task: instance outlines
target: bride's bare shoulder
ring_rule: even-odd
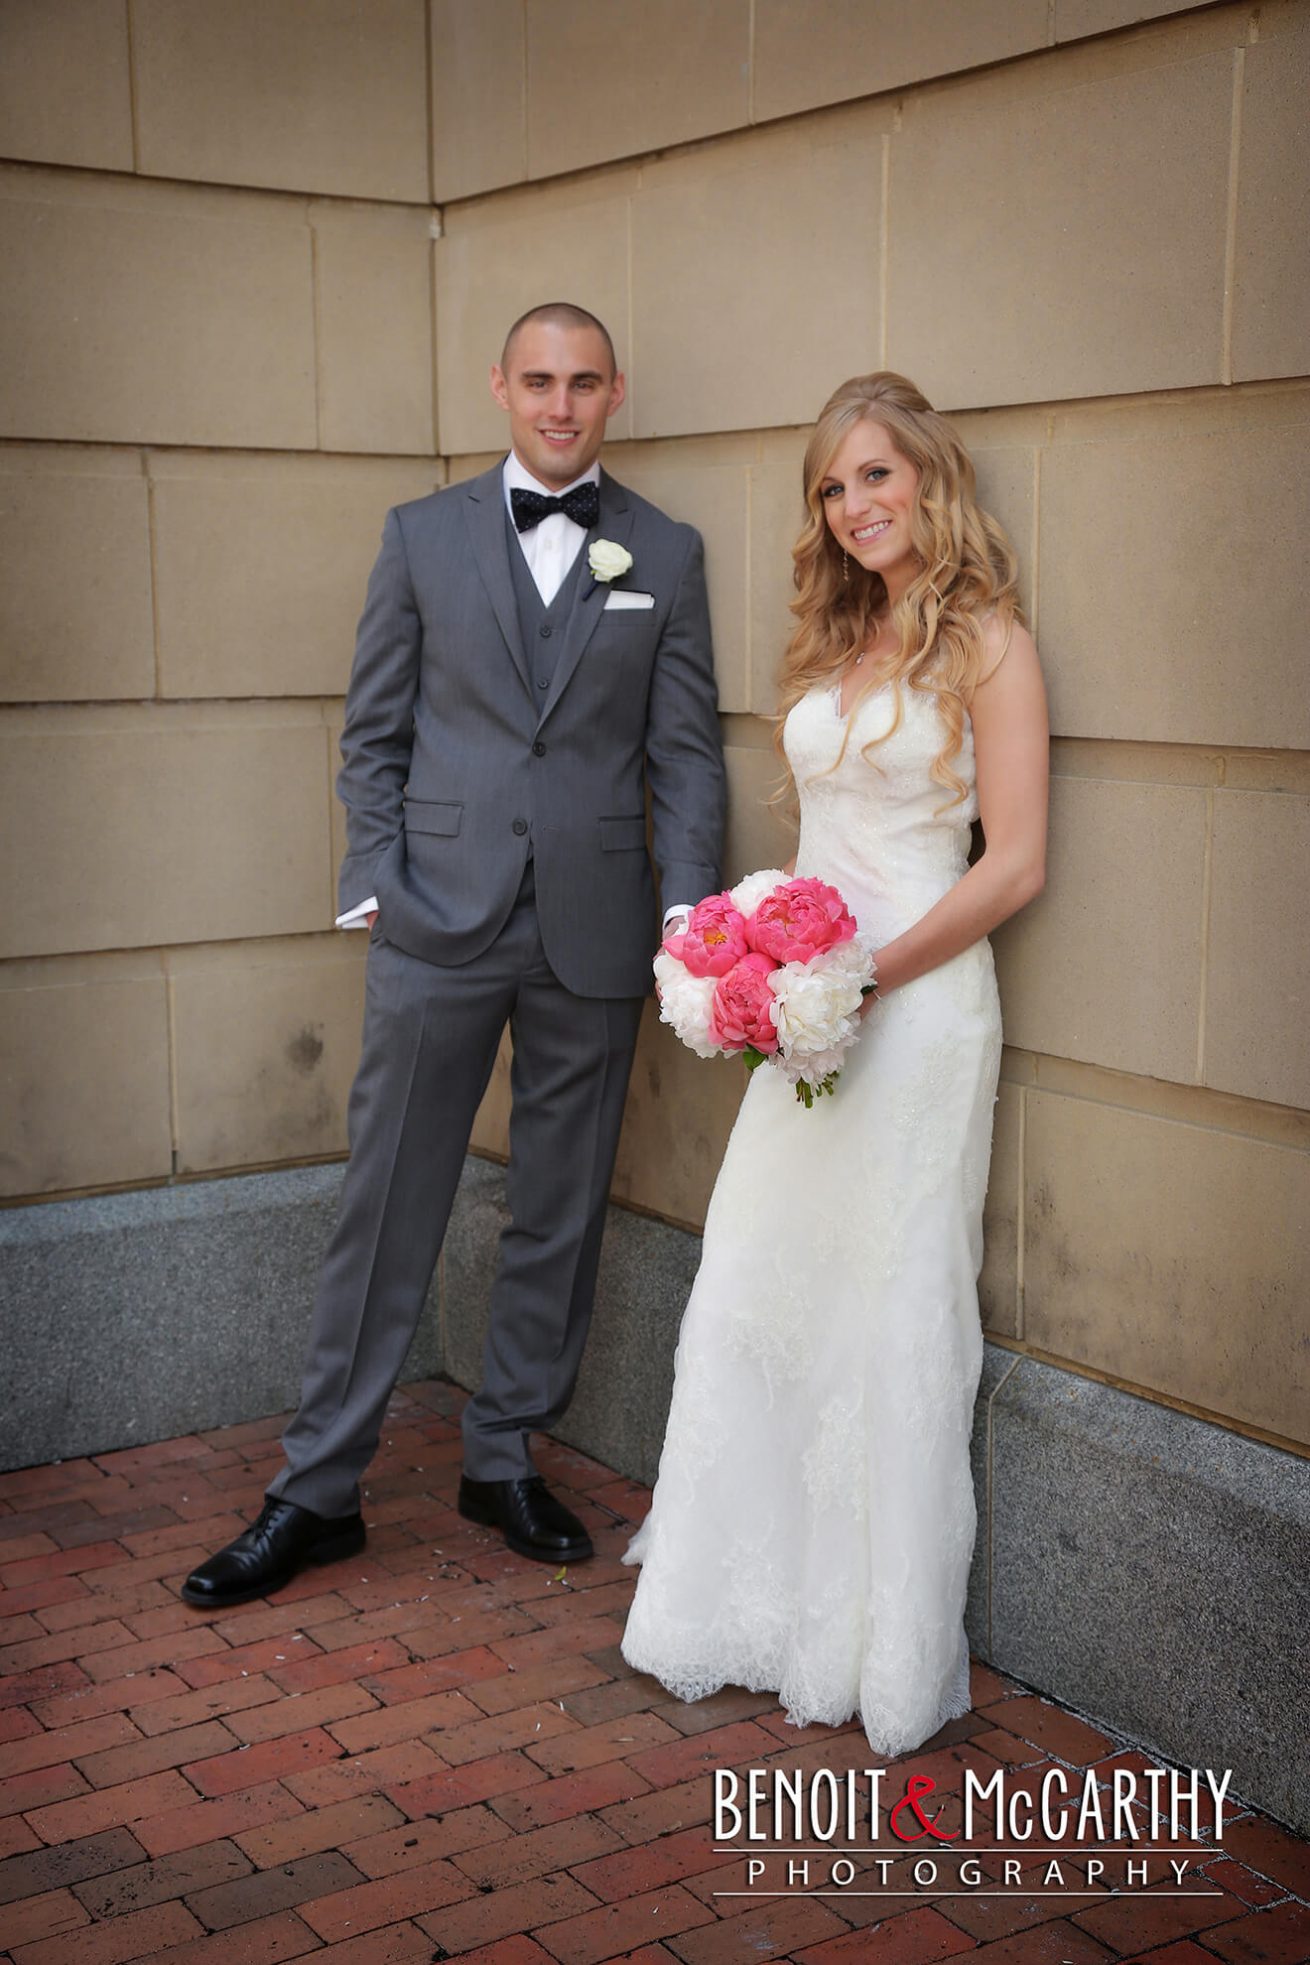
[[[990,613],[980,623],[984,654],[975,693],[989,685],[1004,670],[1028,676],[1041,673],[1035,641],[1025,626],[1015,619],[1005,623],[994,613]]]

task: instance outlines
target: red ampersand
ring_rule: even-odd
[[[907,1783],[906,1794],[893,1807],[889,1820],[892,1832],[905,1841],[919,1840],[925,1832],[941,1840],[957,1839],[959,1832],[948,1832],[938,1828],[933,1819],[925,1816],[919,1800],[935,1790],[936,1782],[932,1777],[921,1774],[911,1775]],[[897,1816],[908,1805],[920,1824],[920,1829],[914,1833],[904,1834],[897,1825]]]

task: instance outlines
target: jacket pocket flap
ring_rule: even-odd
[[[407,831],[453,837],[460,832],[463,813],[463,802],[416,801],[407,799],[405,803],[405,826]]]
[[[629,817],[600,817],[599,822],[602,851],[637,849],[644,849],[646,845],[646,821],[644,815]]]

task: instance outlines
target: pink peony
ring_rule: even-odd
[[[741,1050],[748,1045],[765,1054],[776,1052],[779,1037],[771,1014],[775,1000],[768,981],[776,966],[771,959],[761,953],[747,953],[717,983],[710,1012],[709,1033],[711,1040],[729,1050]]]
[[[852,939],[857,925],[838,890],[815,877],[792,879],[761,901],[745,929],[751,947],[779,963],[806,962]]]
[[[665,938],[662,946],[674,958],[681,961],[693,977],[723,977],[747,953],[748,947],[745,919],[725,891],[708,897],[692,910],[685,931]]]

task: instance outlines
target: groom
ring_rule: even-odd
[[[349,1106],[350,1157],[337,1227],[320,1277],[300,1406],[284,1437],[285,1460],[256,1523],[186,1579],[187,1602],[221,1608],[279,1589],[303,1566],[355,1554],[365,1543],[358,1494],[433,1274],[474,1119],[506,1024],[513,1040],[508,1206],[479,1389],[465,1407],[461,1515],[500,1529],[511,1549],[556,1564],[592,1554],[585,1528],[534,1473],[528,1436],[559,1421],[572,1395],[591,1312],[607,1195],[657,927],[646,809],[667,913],[716,888],[725,789],[700,538],[612,480],[598,465],[606,425],[626,393],[606,328],[576,305],[536,307],[513,326],[490,384],[509,421],[510,454],[484,475],[390,511],[365,601],[347,701],[338,791],[349,813],[339,926],[371,925],[362,1055]]]

